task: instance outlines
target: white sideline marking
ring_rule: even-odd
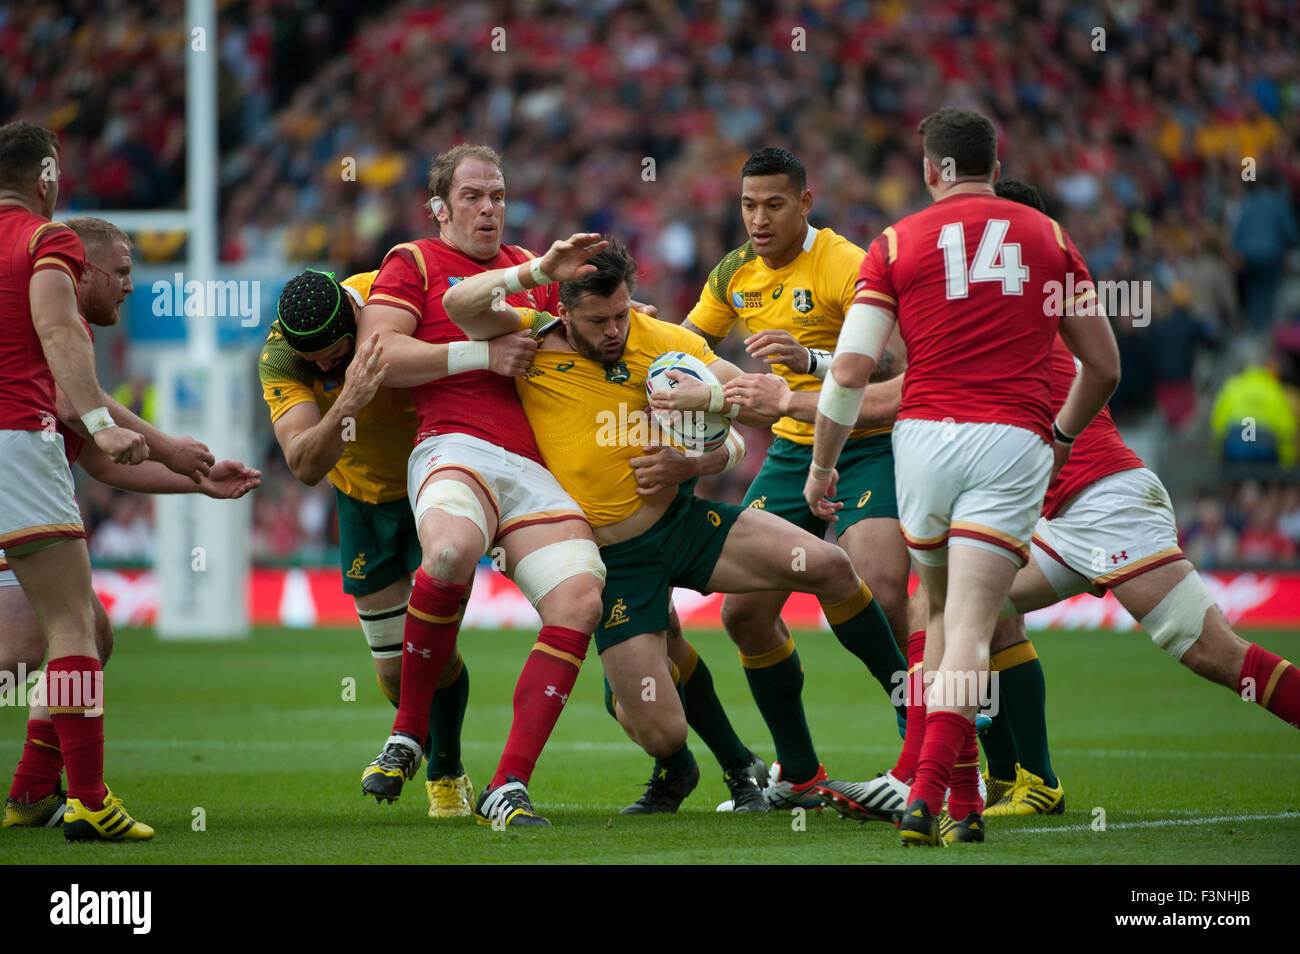
[[[1288,811],[1289,812],[1210,816],[1193,816],[1185,818],[1158,819],[1143,821],[1107,823],[1105,831],[1113,829],[1134,829],[1160,827],[1179,825],[1199,825],[1235,822],[1300,818],[1300,812]],[[1079,824],[1047,827],[1004,829],[1004,834],[1068,832],[1087,831],[1093,830],[1091,824]]]

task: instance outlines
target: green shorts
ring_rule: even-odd
[[[347,496],[336,489],[336,501],[339,529],[339,545],[344,593],[355,596],[364,596],[377,592],[415,571],[421,563],[422,553],[410,505],[405,497],[386,503],[366,503]]]
[[[836,501],[844,503],[835,526],[837,535],[841,535],[857,521],[869,518],[898,518],[891,434],[886,433],[848,441],[836,465],[838,476]],[[762,467],[746,494],[742,505],[771,512],[809,531],[819,538],[824,538],[827,524],[813,514],[802,495],[812,457],[812,447],[777,437],[773,442]]]
[[[744,508],[680,493],[653,527],[632,539],[600,548],[600,554],[606,568],[602,621],[594,634],[598,652],[636,636],[668,629],[671,588],[680,586],[704,592],[732,527]]]

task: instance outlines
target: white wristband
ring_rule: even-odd
[[[511,295],[525,291],[518,274],[519,268],[517,265],[506,270],[503,282],[507,295]]]
[[[710,399],[708,409],[709,413],[720,413],[725,403],[723,385],[719,383],[708,384],[710,391]]]
[[[809,357],[809,368],[807,373],[819,379],[824,380],[829,372],[834,355],[828,351],[816,349],[807,349]]]
[[[104,405],[80,416],[82,421],[91,436],[101,430],[117,426],[108,410]]]
[[[489,341],[457,341],[448,344],[447,358],[448,374],[452,375],[473,370],[485,370],[489,368],[490,364]]]
[[[540,287],[551,284],[552,280],[542,269],[538,258],[531,259],[531,274],[536,286]]]

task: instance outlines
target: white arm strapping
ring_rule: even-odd
[[[447,358],[448,376],[472,370],[487,370],[490,366],[489,341],[476,341],[452,342],[448,344]]]
[[[865,355],[877,361],[884,351],[895,324],[895,317],[880,307],[855,302],[850,308],[845,318],[835,350],[835,354],[853,353]]]
[[[744,457],[746,453],[746,444],[741,434],[734,427],[729,433],[725,445],[728,452],[728,460],[721,473],[726,473],[733,469]]]
[[[839,385],[832,374],[828,376],[819,394],[818,410],[823,416],[838,424],[852,427],[856,425],[864,394],[865,388],[850,389]]]

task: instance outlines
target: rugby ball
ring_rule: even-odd
[[[730,421],[721,414],[704,411],[683,412],[679,420],[673,420],[667,414],[654,413],[658,424],[674,443],[689,451],[705,453],[715,450],[726,442],[730,428]],[[667,376],[669,371],[677,371],[695,378],[707,385],[719,383],[715,375],[701,359],[683,352],[675,351],[662,354],[652,362],[646,376],[646,391],[647,401],[658,390],[671,389],[678,384]]]

